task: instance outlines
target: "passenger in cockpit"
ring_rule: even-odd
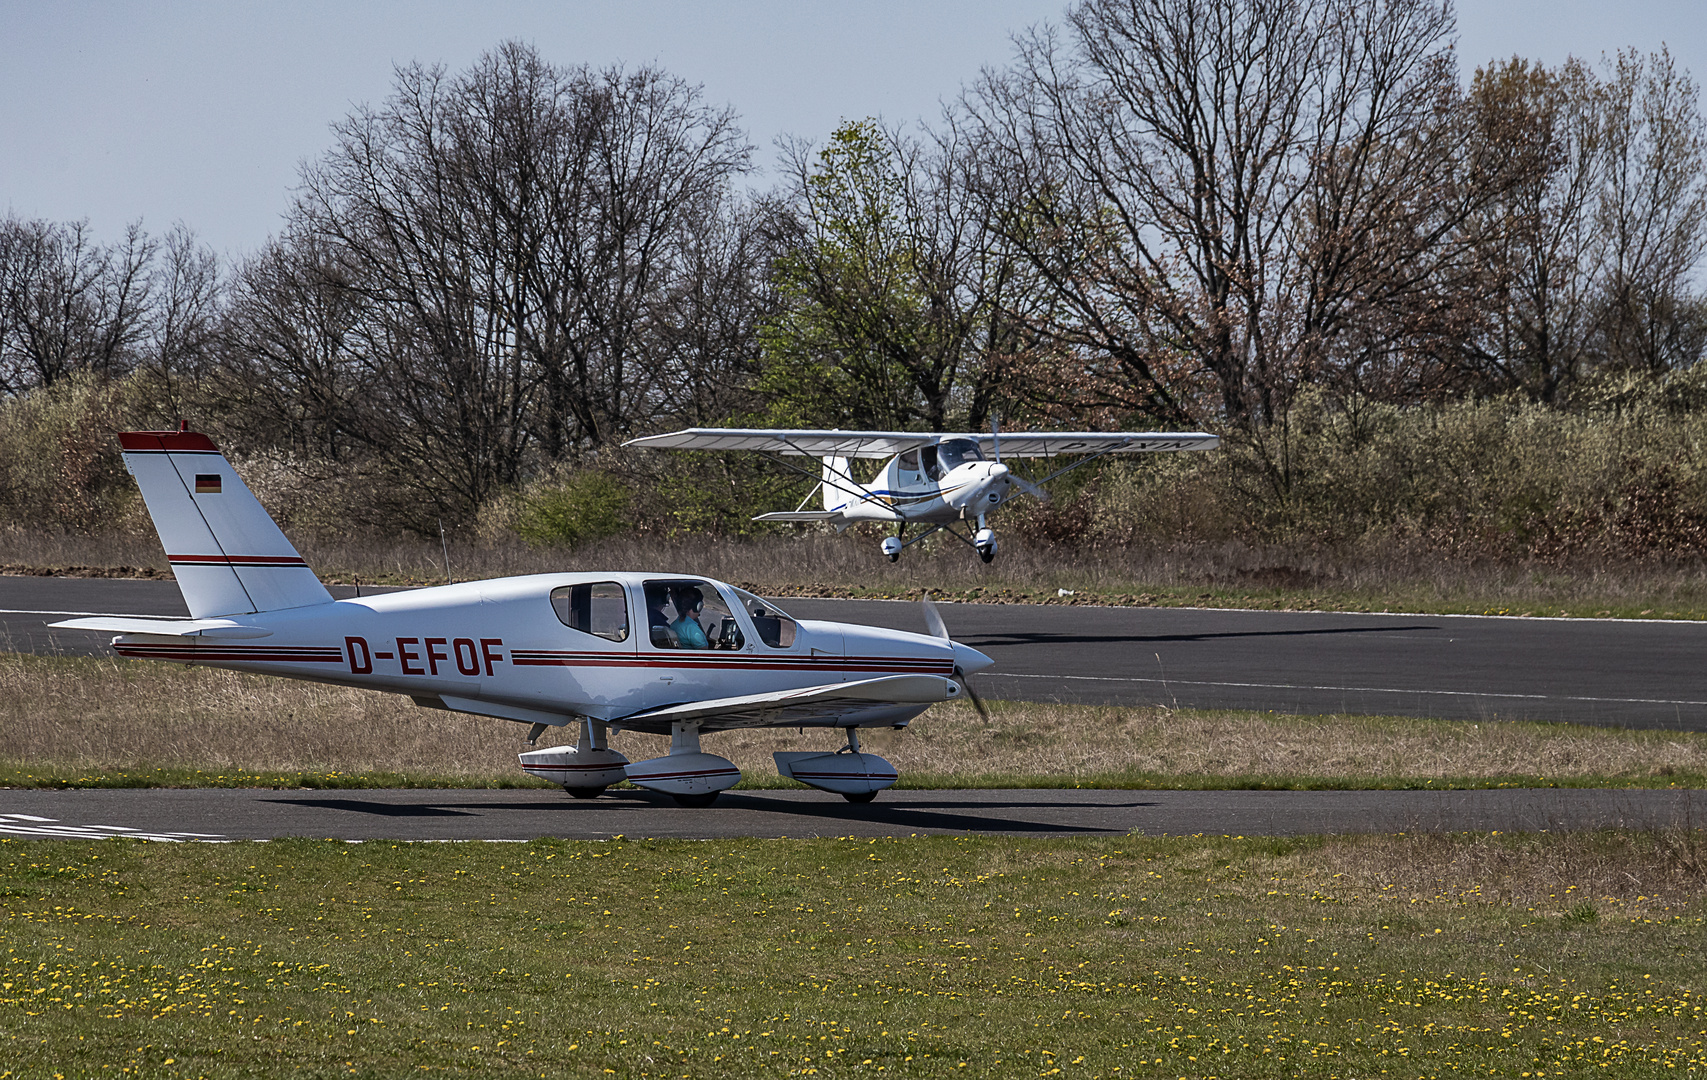
[[[698,618],[704,605],[703,593],[696,587],[689,586],[676,590],[673,599],[679,617],[671,626],[677,637],[678,647],[686,649],[710,649],[710,643]]]

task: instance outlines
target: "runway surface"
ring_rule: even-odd
[[[1497,830],[1507,832],[1701,824],[1707,817],[1707,793],[1676,790],[1550,790],[1322,792],[1001,790],[997,791],[888,791],[873,803],[858,807],[820,792],[781,791],[725,792],[710,809],[682,809],[666,798],[636,791],[581,801],[547,790],[482,791],[366,790],[322,791],[128,789],[77,791],[0,790],[0,838],[141,838],[165,841],[230,841],[300,837],[374,841],[522,841],[546,837],[597,840],[620,834],[630,838],[902,837],[927,834],[1045,837],[1148,835],[1285,835]]]
[[[939,606],[953,636],[990,654],[997,665],[974,680],[985,697],[1022,700],[1206,708],[1248,708],[1312,714],[1338,712],[1427,716],[1474,720],[1527,719],[1707,731],[1707,623],[1613,620],[1569,620],[1053,606],[944,604]],[[49,629],[46,623],[80,614],[186,615],[174,581],[0,577],[0,649],[47,654],[109,655],[104,634]],[[796,615],[923,631],[919,604],[875,601],[787,600],[782,605]]]

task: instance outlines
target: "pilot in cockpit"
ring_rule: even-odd
[[[698,618],[704,605],[703,593],[697,587],[687,586],[674,591],[673,602],[679,618],[669,627],[677,636],[677,647],[685,649],[710,649],[710,642]]]

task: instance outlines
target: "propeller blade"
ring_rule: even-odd
[[[1015,474],[1009,473],[1013,483],[1026,493],[1031,495],[1044,503],[1048,503],[1052,497],[1047,491],[1038,485]]]
[[[939,611],[927,595],[922,599],[925,621],[929,632],[934,636],[947,641],[951,641],[949,633]],[[991,714],[973,687],[968,676],[960,665],[956,664],[953,669],[953,676],[959,681],[980,717],[988,724]]]
[[[991,720],[991,716],[986,706],[973,687],[969,677],[957,665],[955,672],[979,716],[988,724]]]
[[[925,621],[928,631],[934,636],[946,640],[950,637],[943,619],[928,595],[922,599]]]
[[[1001,464],[1001,457],[999,435],[999,416],[993,409],[991,415],[991,423],[994,459],[996,463]]]

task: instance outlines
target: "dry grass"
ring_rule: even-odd
[[[1556,916],[1576,910],[1578,917],[1594,917],[1577,905],[1590,904],[1596,914],[1609,905],[1657,907],[1695,902],[1707,896],[1707,833],[1700,828],[1672,827],[1641,830],[1604,830],[1548,835],[1544,833],[1458,835],[1424,832],[1387,837],[1340,839],[1277,861],[1276,876],[1310,873],[1327,880],[1342,901],[1391,900],[1403,903],[1426,903],[1438,900],[1508,904]]]
[[[870,731],[862,745],[894,762],[909,785],[1036,786],[1040,785],[1336,787],[1554,784],[1707,785],[1707,735],[1516,723],[1475,724],[1382,717],[1302,717],[1250,712],[1204,712],[997,702],[987,724],[963,704],[936,707],[905,731]],[[166,782],[255,782],[255,774],[313,774],[317,783],[341,776],[348,782],[503,784],[526,782],[514,762],[527,730],[519,724],[419,708],[400,696],[220,671],[110,659],[90,660],[4,655],[0,657],[0,763],[13,784],[88,780],[105,774],[177,771]],[[775,750],[835,749],[842,738],[826,730],[758,729],[711,735],[706,748],[730,758],[748,774],[747,785],[779,784],[770,756]],[[616,747],[636,760],[667,752],[667,739],[628,732],[617,736]]]
[[[905,596],[929,591],[963,600],[1281,608],[1637,617],[1707,618],[1707,566],[1690,563],[1587,563],[1570,569],[1487,560],[1467,562],[1428,551],[1335,551],[1226,542],[1163,548],[1141,546],[1088,550],[1008,539],[995,563],[985,566],[962,545],[946,539],[909,550],[900,563],[890,564],[876,553],[876,537],[839,535],[811,531],[745,540],[624,536],[572,550],[532,548],[515,539],[486,542],[450,535],[450,573],[458,580],[557,571],[650,569],[703,575],[741,583],[775,596]],[[299,536],[299,547],[325,581],[431,585],[446,579],[439,542]],[[0,528],[0,572],[73,567],[122,567],[159,575],[170,571],[153,536],[69,536]]]

